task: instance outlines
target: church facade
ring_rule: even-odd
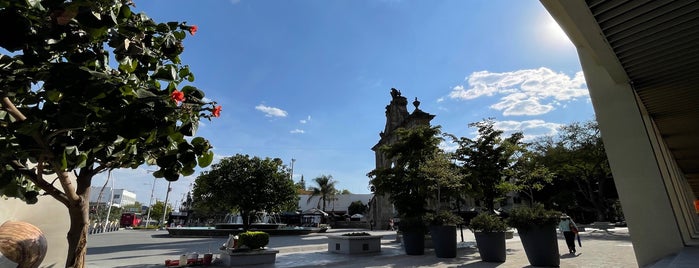
[[[398,138],[396,134],[396,130],[402,128],[410,128],[422,125],[430,125],[431,120],[436,116],[419,109],[420,102],[416,98],[413,102],[414,108],[413,112],[409,113],[407,108],[408,102],[399,90],[392,88],[391,93],[392,98],[390,102],[386,107],[386,124],[384,129],[380,134],[380,139],[377,144],[371,148],[375,153],[376,168],[385,168],[390,167],[392,163],[392,159],[388,159],[379,149],[382,145],[389,145],[395,143]],[[389,228],[389,220],[396,217],[393,205],[388,195],[375,194],[369,204],[369,221],[373,221],[377,229],[385,229]]]

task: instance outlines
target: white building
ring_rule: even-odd
[[[115,206],[120,207],[128,205],[132,205],[136,203],[136,194],[127,190],[123,189],[114,189],[113,193],[111,187],[104,187],[104,190],[102,191],[102,187],[91,187],[90,194],[90,204],[105,204],[110,202],[110,193],[113,194],[112,204]],[[100,190],[102,193],[100,197]]]

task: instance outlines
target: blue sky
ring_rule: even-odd
[[[288,166],[294,158],[294,180],[298,181],[303,174],[308,186],[317,175],[332,175],[338,182],[337,187],[356,193],[369,193],[367,173],[374,168],[374,155],[372,149],[385,125],[385,106],[391,101],[390,88],[398,88],[411,103],[416,97],[421,101],[420,109],[436,115],[432,125],[441,125],[444,132],[471,137],[475,130],[467,128],[469,123],[493,116],[498,122],[497,127],[507,131],[523,131],[528,138],[555,133],[555,129],[562,124],[593,119],[594,115],[575,49],[538,1],[386,0],[207,0],[195,1],[173,0],[136,1],[136,11],[144,12],[157,21],[186,21],[199,27],[197,34],[187,38],[182,59],[196,75],[194,85],[205,91],[208,97],[223,106],[222,117],[203,122],[197,134],[211,140],[217,159],[239,153],[253,156],[282,158]],[[125,188],[137,193],[138,200],[147,204],[154,180],[145,167],[137,170],[119,170],[112,173],[116,188]],[[173,182],[170,203],[179,202],[199,173]],[[167,184],[159,178],[155,183],[155,199],[164,200]],[[93,185],[101,185],[106,177],[105,173],[96,178]]]

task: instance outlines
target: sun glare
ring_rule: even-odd
[[[568,37],[555,20],[551,16],[546,16],[546,20],[543,29],[545,38],[550,42],[554,43],[556,45],[567,45],[572,44]]]

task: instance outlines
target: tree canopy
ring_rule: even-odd
[[[248,230],[251,216],[256,212],[265,212],[269,213],[280,212],[284,209],[298,206],[298,199],[294,182],[290,179],[286,168],[280,158],[261,158],[238,154],[233,156],[224,158],[218,163],[212,165],[211,170],[203,172],[195,181],[193,192],[193,201],[196,212],[227,212],[238,211],[244,221],[244,228]]]
[[[159,166],[154,175],[174,182],[181,175],[193,174],[197,166],[207,167],[214,157],[207,139],[195,136],[200,119],[219,117],[222,108],[206,98],[202,90],[186,83],[194,81],[194,74],[180,59],[185,37],[196,33],[198,27],[182,22],[158,23],[142,13],[134,13],[132,0],[67,1],[63,0],[26,1],[0,0],[0,22],[6,30],[0,31],[0,46],[10,53],[0,53],[0,163],[4,166],[0,173],[0,195],[22,199],[29,203],[37,202],[37,195],[49,195],[67,206],[72,223],[68,233],[68,248],[67,267],[83,267],[87,234],[89,191],[93,176],[103,171],[120,168],[137,168],[143,164]]]
[[[317,186],[313,186],[308,189],[312,192],[307,199],[307,203],[310,202],[312,197],[319,196],[317,207],[325,211],[327,202],[333,200],[338,191],[335,187],[336,182],[331,175],[322,175],[315,178],[314,181]]]
[[[618,198],[611,171],[605,151],[601,135],[596,121],[592,120],[584,122],[575,122],[561,127],[558,135],[538,140],[532,144],[531,148],[536,155],[536,161],[551,171],[554,175],[554,186],[548,188],[547,196],[549,200],[540,200],[549,203],[556,203],[559,210],[565,211],[569,214],[576,212],[580,219],[590,217],[585,214],[591,214],[593,218],[586,221],[609,221],[621,216],[621,212],[616,204]]]
[[[488,119],[478,122],[469,124],[470,127],[476,127],[478,130],[478,136],[474,139],[464,137],[458,138],[452,135],[452,138],[459,146],[454,153],[453,156],[460,166],[461,172],[466,178],[467,183],[472,186],[474,197],[479,198],[483,200],[488,211],[493,211],[495,200],[503,196],[507,189],[506,185],[507,171],[511,166],[515,160],[513,156],[524,147],[521,141],[524,135],[520,132],[513,133],[510,137],[502,138],[503,131],[494,129],[494,119]]]

